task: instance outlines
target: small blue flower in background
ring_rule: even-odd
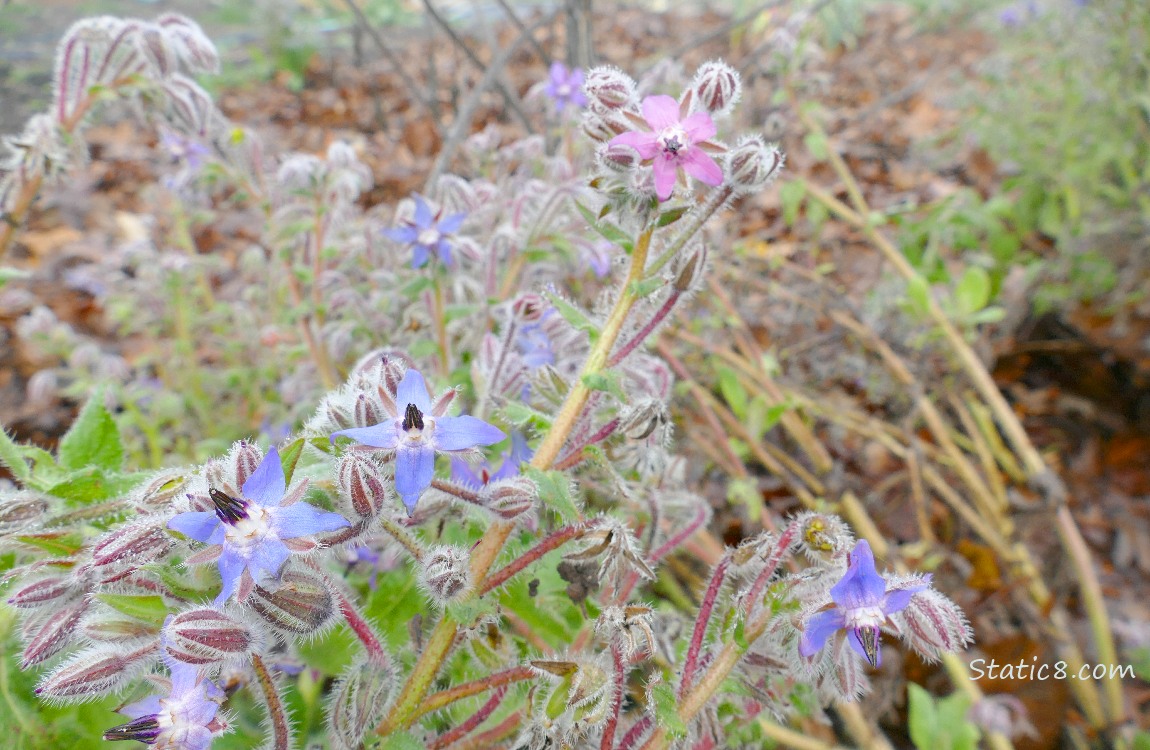
[[[164,661],[170,672],[170,689],[166,697],[154,695],[123,707],[119,711],[133,720],[103,733],[104,740],[132,740],[172,750],[207,750],[214,736],[227,730],[227,724],[216,717],[225,694],[219,687],[202,676],[197,667],[180,662],[168,656],[165,650]]]
[[[825,646],[826,642],[836,631],[843,630],[851,648],[874,667],[878,667],[881,661],[880,644],[880,629],[889,616],[906,608],[914,594],[927,588],[926,584],[888,591],[886,579],[876,572],[873,554],[867,541],[859,540],[849,556],[849,564],[845,575],[830,591],[833,608],[818,612],[809,618],[804,626],[799,648],[800,654],[805,657],[811,657]]]
[[[587,105],[587,100],[582,90],[584,79],[583,71],[579,68],[569,70],[562,62],[554,61],[550,68],[549,79],[544,91],[555,103],[557,112],[562,113],[568,105],[579,110]]]
[[[506,436],[501,430],[475,417],[469,416],[450,417],[443,415],[451,399],[442,399],[433,407],[422,373],[409,368],[398,386],[394,404],[390,406],[387,420],[374,426],[341,430],[332,434],[330,438],[348,437],[365,446],[396,452],[395,488],[411,516],[421,495],[431,484],[434,474],[436,452],[460,452],[501,442]]]
[[[161,136],[160,144],[174,160],[182,164],[193,172],[198,171],[202,166],[205,160],[211,153],[207,146],[186,136],[175,133],[166,133]]]
[[[293,549],[300,552],[314,549],[315,543],[301,538],[321,532],[336,530],[350,525],[344,517],[336,513],[324,511],[300,500],[306,491],[307,481],[300,482],[288,494],[284,473],[278,452],[273,446],[241,488],[242,497],[233,498],[214,488],[208,490],[216,510],[181,513],[169,521],[168,527],[198,541],[215,546],[191,558],[195,562],[206,562],[217,557],[223,587],[215,602],[216,606],[224,603],[238,590],[238,601],[245,600],[255,584],[278,578],[280,570]]]
[[[539,320],[521,325],[516,333],[515,342],[524,363],[530,370],[535,370],[546,365],[554,364],[556,358],[552,342],[543,326],[543,322],[548,315],[554,313],[554,308],[549,308]]]
[[[456,457],[451,458],[452,480],[474,487],[480,487],[491,482],[518,476],[521,464],[531,460],[533,452],[527,443],[525,436],[519,432],[513,432],[511,436],[511,448],[501,455],[502,461],[500,468],[492,473],[490,462],[484,460],[476,470],[463,459]]]
[[[422,196],[415,194],[413,198],[415,205],[414,216],[398,227],[384,230],[383,234],[390,239],[403,244],[411,245],[413,249],[412,268],[419,268],[426,264],[434,252],[447,267],[453,265],[451,235],[458,231],[466,218],[466,214],[460,213],[441,218],[441,211],[433,214],[429,206]]]

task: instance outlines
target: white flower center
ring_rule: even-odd
[[[557,96],[560,98],[568,98],[571,94],[571,86],[568,84],[561,84],[557,89]]]
[[[267,509],[249,502],[246,509],[247,517],[240,519],[233,524],[225,524],[225,536],[230,545],[241,550],[246,550],[261,543],[270,531],[270,514]]]
[[[690,142],[684,130],[680,125],[676,124],[661,131],[658,137],[658,142],[665,155],[671,157],[682,156],[690,147]]]
[[[432,227],[422,230],[417,237],[418,244],[430,247],[435,245],[441,240],[441,235],[437,228]]]
[[[879,627],[885,622],[886,617],[880,606],[872,606],[868,607],[850,608],[845,611],[845,624],[848,628],[855,629],[874,627]]]

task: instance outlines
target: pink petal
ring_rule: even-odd
[[[643,115],[649,126],[656,132],[675,125],[679,124],[679,104],[674,98],[665,95],[647,96],[643,101],[641,107]]]
[[[723,181],[723,172],[717,163],[708,155],[697,149],[691,149],[685,156],[680,157],[680,164],[686,173],[703,183],[712,186],[719,186]]]
[[[642,160],[652,159],[660,150],[655,137],[653,133],[637,131],[631,131],[616,136],[609,142],[608,146],[622,145],[634,148],[639,154]]]
[[[665,201],[670,198],[674,187],[677,171],[676,165],[669,159],[663,157],[655,158],[653,163],[654,175],[654,181],[659,202]]]
[[[681,124],[685,132],[693,143],[698,143],[714,136],[717,131],[715,124],[709,114],[705,112],[696,112],[684,119]]]

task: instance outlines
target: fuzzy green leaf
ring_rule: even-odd
[[[96,594],[96,598],[118,611],[133,618],[158,626],[162,625],[168,611],[162,597],[157,595],[129,595],[105,593]]]
[[[0,464],[9,469],[13,477],[25,485],[32,475],[31,469],[25,460],[22,448],[10,438],[5,429],[0,428]]]
[[[285,477],[285,483],[290,484],[300,457],[302,453],[305,442],[304,438],[298,438],[288,445],[280,454],[280,458]]]
[[[59,461],[64,468],[74,470],[95,466],[104,469],[115,471],[121,468],[124,458],[124,451],[117,426],[111,416],[104,407],[102,390],[98,390],[91,397],[72,426],[60,441],[59,450]]]
[[[532,467],[528,467],[525,474],[536,483],[539,489],[539,496],[543,503],[558,513],[565,522],[574,522],[581,516],[575,500],[571,494],[568,476],[559,471],[545,471]]]
[[[687,727],[680,715],[672,686],[664,682],[654,686],[649,690],[656,720],[659,726],[664,729],[671,738],[675,739],[685,736],[687,732]]]

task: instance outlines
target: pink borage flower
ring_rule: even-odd
[[[635,149],[643,161],[652,161],[656,191],[659,201],[665,201],[671,197],[679,169],[707,185],[718,186],[724,181],[721,167],[708,155],[707,151],[719,151],[722,147],[707,141],[718,132],[711,117],[707,112],[696,112],[683,117],[679,103],[669,95],[646,96],[641,105],[642,116],[651,131],[632,131],[621,134],[611,139],[609,146],[627,146]]]

